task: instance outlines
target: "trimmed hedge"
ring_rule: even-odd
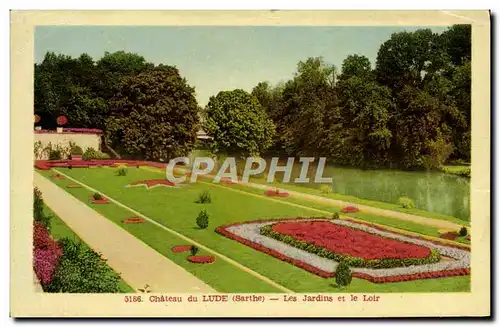
[[[434,249],[430,249],[430,255],[425,258],[411,258],[395,259],[391,258],[373,259],[364,259],[359,257],[355,257],[345,254],[334,253],[329,250],[304,241],[295,239],[291,236],[282,234],[273,230],[273,224],[261,227],[260,232],[262,235],[267,236],[305,251],[339,262],[345,262],[348,266],[353,267],[379,269],[383,269],[401,267],[405,267],[415,265],[419,265],[435,263],[440,261],[441,257],[438,251]]]

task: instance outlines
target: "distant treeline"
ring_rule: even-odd
[[[205,108],[200,108],[195,99],[195,92],[175,67],[148,63],[142,56],[125,52],[107,53],[96,62],[84,53],[78,58],[48,53],[41,64],[35,64],[35,113],[41,116],[40,125],[46,128],[55,128],[57,115],[67,115],[70,126],[105,129],[107,140],[120,152],[149,159],[168,159],[176,155],[186,154],[194,145],[196,131],[201,127],[213,137],[212,150],[243,155],[326,156],[333,163],[362,167],[437,168],[449,159],[470,160],[470,138],[471,32],[470,25],[454,25],[440,35],[424,28],[413,32],[394,33],[379,49],[374,70],[367,57],[355,54],[347,56],[340,69],[327,63],[321,58],[309,58],[298,63],[297,71],[292,79],[277,85],[261,82],[249,93],[243,90],[227,90],[213,96]],[[200,116],[204,118],[201,126]]]

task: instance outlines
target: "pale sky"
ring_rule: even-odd
[[[249,91],[261,81],[268,81],[273,84],[291,79],[299,61],[321,56],[329,63],[341,68],[342,61],[350,54],[358,54],[367,56],[374,66],[379,47],[393,33],[405,30],[413,31],[419,28],[430,28],[435,32],[443,32],[447,27],[292,27],[198,27],[148,26],[132,27],[118,26],[114,27],[86,26],[38,26],[35,31],[35,62],[40,63],[47,51],[78,57],[81,53],[87,53],[97,61],[106,52],[124,51],[140,54],[149,62],[176,66],[191,86],[195,86],[198,103],[202,106],[206,105],[210,96],[215,95],[220,91],[240,88]]]

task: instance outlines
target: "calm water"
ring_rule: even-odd
[[[333,177],[332,191],[336,193],[353,196],[365,199],[391,203],[397,203],[399,198],[405,196],[414,200],[417,208],[452,216],[468,221],[470,217],[470,180],[462,177],[436,172],[387,170],[364,170],[353,168],[326,166],[323,177]],[[300,174],[301,165],[294,165],[291,181]],[[319,184],[300,184],[305,187],[318,188]],[[311,167],[309,175],[314,180],[315,167]],[[277,173],[275,178],[281,182],[283,174]],[[201,153],[193,153],[192,158],[197,155],[202,157]],[[285,165],[285,162],[279,164]]]

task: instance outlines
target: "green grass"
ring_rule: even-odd
[[[45,214],[51,217],[50,234],[57,240],[64,238],[68,238],[72,240],[77,242],[81,242],[83,245],[88,247],[88,245],[79,238],[48,206],[45,206],[44,209]],[[119,284],[119,289],[121,293],[135,293],[135,290],[131,287],[124,281],[120,277]],[[108,269],[112,270],[111,268]]]
[[[158,222],[236,261],[296,292],[339,292],[332,279],[325,279],[312,274],[234,241],[216,234],[213,230],[220,225],[257,219],[304,216],[326,216],[310,208],[302,208],[256,196],[252,196],[245,192],[236,192],[228,188],[205,183],[190,184],[177,189],[159,187],[151,189],[140,187],[124,187],[132,181],[161,178],[157,172],[140,169],[130,169],[127,176],[116,177],[113,169],[107,168],[97,169],[58,169],[67,174],[153,219]],[[105,205],[88,204],[94,209],[121,226],[146,243],[216,289],[223,292],[280,292],[276,288],[218,258],[213,265],[198,265],[187,262],[183,254],[173,254],[170,250],[172,246],[187,243],[151,223],[122,226],[119,220],[131,216],[130,212],[113,204]],[[375,284],[356,278],[350,286],[342,290],[346,292],[427,292],[470,291],[470,280],[469,276],[447,278],[385,284]],[[197,229],[195,222],[197,215],[203,207],[210,215],[209,229],[204,230]],[[88,198],[92,192],[83,189],[65,189],[84,202],[89,203]],[[211,193],[212,204],[195,204],[198,194],[206,189]],[[60,181],[52,180],[63,188],[69,182],[65,180]],[[49,177],[52,172],[42,172]]]
[[[354,204],[364,205],[382,209],[389,210],[426,217],[444,220],[464,225],[469,226],[470,222],[459,218],[435,212],[428,211],[415,208],[407,209],[395,204],[364,199],[353,196],[345,195],[336,193],[324,194],[318,189],[292,184],[286,184],[276,181],[270,184],[263,178],[250,178],[250,182],[261,184],[270,185],[270,187],[276,187],[323,197],[343,201]]]

